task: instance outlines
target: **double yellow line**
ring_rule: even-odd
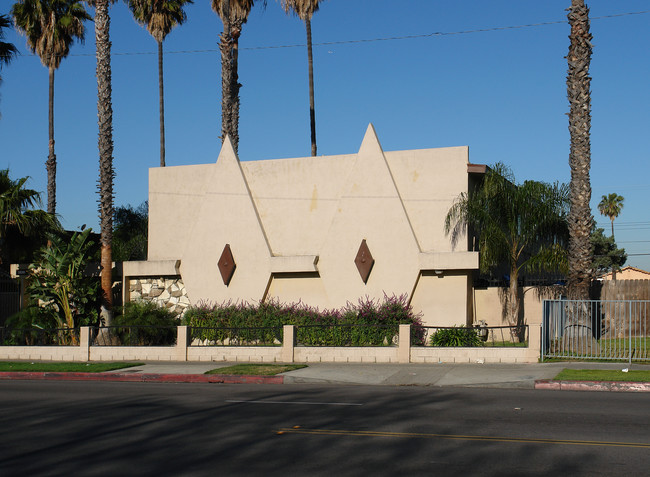
[[[615,447],[642,448],[650,449],[650,443],[616,442],[577,440],[547,439],[524,438],[491,436],[442,434],[416,433],[406,433],[382,431],[368,431],[317,429],[308,429],[297,426],[290,428],[282,428],[276,431],[277,435],[289,434],[327,435],[340,436],[375,437],[421,438],[428,439],[445,439],[479,441],[521,443],[550,444],[592,446]]]

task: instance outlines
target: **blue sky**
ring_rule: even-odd
[[[471,162],[489,164],[501,161],[510,166],[520,182],[528,179],[569,182],[566,85],[568,34],[565,9],[570,0],[402,0],[328,0],[313,18],[314,59],[318,153],[326,155],[357,152],[367,125],[372,121],[385,151],[469,145]],[[628,264],[650,270],[650,184],[650,91],[647,86],[649,75],[650,13],[599,18],[626,13],[650,11],[650,0],[590,0],[594,52],[592,60],[592,204],[596,221],[609,233],[609,221],[595,210],[601,196],[613,192],[625,196],[625,207],[615,223],[617,242],[629,252]],[[304,24],[285,14],[274,0],[269,0],[266,10],[255,7],[240,39],[241,116],[239,153],[242,161],[310,155],[306,51],[305,42]],[[168,166],[215,162],[220,148],[220,57],[217,49],[221,23],[206,0],[198,0],[187,9],[188,22],[171,33],[165,42],[166,159]],[[157,61],[155,43],[146,30],[135,23],[125,5],[118,1],[111,10],[114,127],[115,205],[138,205],[147,198],[148,169],[159,164]],[[85,45],[75,44],[55,76],[55,134],[58,171],[57,211],[67,229],[75,229],[86,223],[98,231],[97,188],[98,168],[94,25],[88,22]],[[9,167],[13,177],[31,176],[30,187],[46,191],[47,123],[47,69],[27,50],[25,38],[10,30],[5,41],[12,41],[23,54],[2,70],[3,83],[0,87],[0,168]],[[8,13],[14,1],[0,0],[0,13]],[[446,34],[408,39],[386,39],[433,33]],[[548,25],[489,30],[558,21]]]

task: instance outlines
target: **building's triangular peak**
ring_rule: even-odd
[[[410,271],[418,267],[417,261],[420,250],[390,169],[373,127],[369,125],[353,166],[345,180],[331,223],[320,248],[318,265],[326,295],[334,302],[341,303],[353,301],[364,295],[381,296],[384,291],[398,295],[411,293],[418,274]],[[375,261],[370,275],[364,278],[360,276],[354,261],[362,242],[366,244]],[[393,266],[393,260],[400,263],[400,267]]]
[[[358,153],[360,155],[372,155],[381,157],[383,154],[383,150],[377,136],[376,132],[372,123],[369,123]]]
[[[217,159],[217,163],[223,160],[230,160],[239,161],[238,157],[235,151],[231,140],[229,135],[226,135],[224,140],[219,154]]]

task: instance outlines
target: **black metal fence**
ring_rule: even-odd
[[[34,327],[30,328],[14,328],[0,327],[0,345],[5,346],[74,346],[79,345],[79,329],[68,328],[46,329],[38,328]]]
[[[451,327],[424,327],[424,335],[422,341],[423,346],[444,347],[528,347],[529,333],[528,325],[512,326],[481,326],[477,325],[472,327],[455,326]]]
[[[335,347],[374,346],[394,346],[398,344],[399,332],[399,325],[361,325],[354,324],[350,325],[300,325],[296,326],[296,346],[328,346]]]
[[[177,339],[177,326],[103,326],[91,328],[91,344],[94,346],[175,346]]]
[[[193,326],[188,327],[189,343],[190,346],[278,346],[282,345],[283,339],[283,329],[281,326],[277,327],[232,327],[226,328],[200,327]]]

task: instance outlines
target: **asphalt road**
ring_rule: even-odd
[[[650,458],[650,399],[646,393],[593,393],[498,389],[366,386],[169,384],[135,383],[0,381],[0,476],[181,475],[185,476],[230,475],[330,475],[340,476],[385,475],[515,476],[538,475],[647,475]]]

